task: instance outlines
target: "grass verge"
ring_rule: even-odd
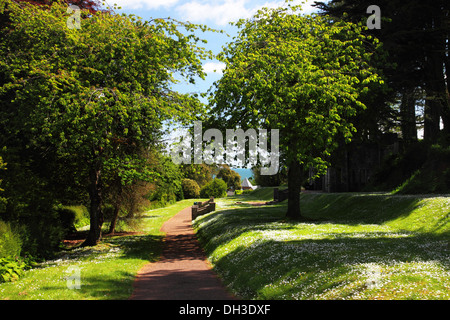
[[[358,300],[375,299],[450,299],[450,197],[399,196],[387,194],[302,194],[301,201],[303,214],[317,220],[309,223],[283,221],[287,204],[256,207],[246,204],[246,200],[254,202],[259,195],[255,192],[249,199],[244,196],[218,201],[216,212],[197,218],[194,223],[198,235],[214,267],[235,294],[244,299],[354,299]],[[261,191],[261,200],[267,200],[266,192]]]
[[[67,251],[60,252],[56,259],[42,263],[27,272],[16,282],[0,283],[0,300],[35,300],[39,299],[46,300],[117,300],[128,299],[132,292],[132,285],[137,272],[145,263],[157,261],[161,253],[164,235],[160,230],[162,224],[184,208],[192,204],[192,200],[184,200],[167,207],[148,211],[143,215],[139,230],[143,233],[124,237],[106,238],[98,245],[93,247],[77,248]]]

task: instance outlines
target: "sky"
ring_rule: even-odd
[[[232,41],[232,37],[237,34],[237,28],[228,23],[244,18],[251,18],[261,7],[278,7],[286,5],[284,0],[168,0],[103,0],[106,5],[120,7],[122,8],[114,10],[119,13],[124,12],[130,14],[134,14],[145,20],[150,20],[156,18],[172,18],[181,21],[187,21],[197,24],[204,24],[213,29],[224,30],[226,34],[207,32],[200,35],[202,39],[206,39],[209,43],[201,45],[215,54],[218,54],[226,43]],[[213,82],[220,78],[223,64],[215,60],[204,61],[203,68],[207,75],[204,81],[200,79],[195,85],[186,83],[182,83],[174,87],[178,91],[185,93],[190,92],[195,93],[205,92],[212,86]],[[302,4],[302,10],[306,15],[316,10],[312,5],[315,0],[295,0],[290,2],[293,5]]]

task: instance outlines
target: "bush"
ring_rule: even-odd
[[[200,197],[204,198],[208,198],[212,197],[217,198],[225,197],[226,196],[227,188],[227,184],[221,179],[215,178],[210,182],[205,185],[200,191]]]
[[[183,179],[182,182],[182,187],[185,200],[186,199],[199,198],[200,194],[200,188],[198,184],[195,180],[189,179]]]
[[[47,212],[38,212],[21,217],[21,228],[20,233],[23,240],[23,250],[34,256],[47,258],[52,257],[59,248],[62,241],[67,231],[62,225],[57,210],[50,210]]]
[[[76,213],[72,210],[68,208],[58,208],[57,210],[61,226],[65,233],[65,234],[69,233],[76,232],[75,223],[75,221]]]
[[[74,221],[74,225],[76,229],[86,226],[90,225],[90,215],[88,210],[86,206],[80,205],[73,205],[71,206],[64,206],[65,209],[70,210],[72,211],[75,217]]]
[[[0,222],[0,258],[6,258],[17,257],[20,255],[22,247],[22,241],[20,235],[9,225],[11,224],[1,221]]]
[[[24,262],[14,259],[8,258],[0,258],[0,283],[3,282],[8,282],[17,280],[23,273],[25,268],[26,268],[26,264]]]

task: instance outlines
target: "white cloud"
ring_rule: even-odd
[[[205,23],[213,20],[217,24],[222,26],[227,24],[231,21],[236,21],[241,18],[246,18],[251,16],[251,11],[245,7],[246,0],[227,0],[220,2],[204,1],[200,2],[195,0],[177,7],[177,11],[188,21]]]
[[[114,6],[114,4],[123,9],[157,9],[162,7],[167,8],[172,7],[180,0],[106,0],[106,4],[110,6]]]
[[[116,5],[124,10],[140,10],[165,9],[178,14],[183,20],[187,20],[196,23],[214,23],[220,26],[224,26],[232,21],[236,21],[242,18],[251,18],[260,8],[265,7],[274,8],[287,5],[284,0],[191,0],[184,1],[176,0],[102,0],[101,2],[105,1],[106,5],[112,6]],[[312,6],[315,0],[296,0],[290,3],[293,5],[302,4],[303,12],[308,14],[316,9]]]
[[[260,9],[263,7],[275,8],[287,5],[284,0],[278,0],[262,2],[263,1],[237,0],[224,0],[220,1],[202,0],[194,0],[175,7],[177,12],[186,20],[197,23],[206,23],[213,22],[223,27],[232,21],[236,21],[242,18],[250,18]],[[296,5],[305,2],[302,6],[302,10],[305,14],[309,14],[316,9],[312,6],[314,0],[300,0],[290,3]]]
[[[214,72],[218,74],[222,74],[225,67],[225,65],[224,63],[216,62],[208,62],[203,65],[203,71],[208,74]]]

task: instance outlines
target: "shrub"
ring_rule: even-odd
[[[0,212],[4,210],[7,202],[6,198],[4,198],[0,196]],[[6,166],[6,165],[3,161],[2,157],[0,157],[0,170],[5,170]],[[2,179],[0,179],[0,192],[4,191],[1,187]]]
[[[57,210],[50,210],[47,212],[38,212],[21,217],[21,229],[20,233],[23,240],[23,250],[37,257],[52,257],[53,255],[58,249],[67,231],[63,227]]]
[[[186,199],[199,198],[200,194],[200,188],[198,184],[195,180],[189,179],[183,179],[182,182],[182,187],[185,200]]]
[[[68,233],[75,232],[76,230],[75,225],[74,227],[75,221],[76,213],[72,210],[68,208],[58,208],[57,210],[59,218],[60,224],[62,228],[66,234]]]
[[[212,197],[217,198],[226,197],[227,185],[222,179],[215,178],[210,182],[205,185],[200,191],[200,196],[203,198],[208,198]]]
[[[22,247],[22,241],[20,236],[17,231],[12,228],[9,223],[4,222],[0,220],[0,258],[18,257],[20,255]]]
[[[0,283],[3,282],[8,282],[17,280],[23,273],[25,268],[26,268],[26,264],[24,262],[14,259],[8,258],[0,258]]]
[[[75,217],[74,221],[74,225],[76,229],[86,226],[90,224],[90,215],[88,210],[86,206],[80,205],[74,205],[70,206],[66,206],[63,208],[73,211]]]

